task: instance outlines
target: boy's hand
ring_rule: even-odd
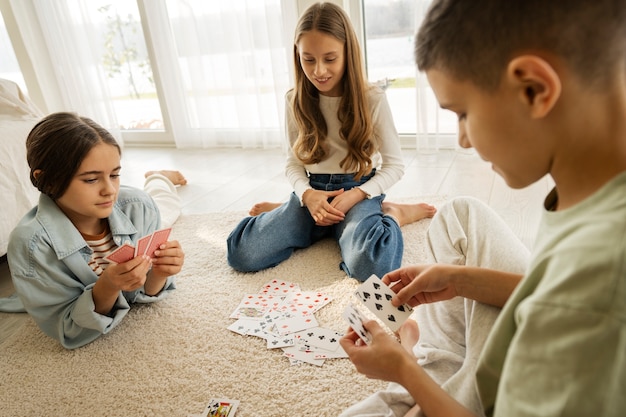
[[[370,320],[363,323],[365,328],[372,336],[372,342],[368,345],[361,341],[359,337],[352,329],[340,340],[340,344],[347,354],[359,373],[363,374],[369,378],[377,379],[394,382],[401,382],[403,373],[414,364],[416,364],[416,360],[411,355],[397,340],[390,335],[374,320]]]
[[[391,287],[396,294],[392,299],[392,304],[396,307],[405,303],[413,307],[421,304],[430,303],[447,300],[456,297],[458,293],[453,281],[454,272],[459,268],[458,266],[438,264],[431,265],[414,265],[398,269],[383,276],[382,281],[386,284]]]

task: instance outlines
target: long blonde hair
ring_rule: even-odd
[[[294,48],[295,85],[291,95],[291,112],[298,128],[298,136],[293,146],[294,155],[305,164],[319,163],[327,157],[327,147],[325,143],[328,132],[327,126],[319,106],[319,91],[307,78],[302,68],[297,47],[298,42],[303,34],[313,30],[328,34],[344,43],[345,69],[342,81],[343,92],[338,111],[338,118],[341,124],[340,137],[348,143],[348,153],[339,165],[348,172],[354,172],[356,180],[370,172],[372,167],[371,157],[376,150],[373,134],[373,126],[367,91],[371,88],[365,77],[360,47],[351,23],[343,9],[332,3],[316,3],[308,8],[299,20],[295,33]]]

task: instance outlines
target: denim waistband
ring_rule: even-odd
[[[333,191],[341,189],[348,190],[357,186],[361,185],[373,177],[375,174],[376,169],[373,169],[370,173],[361,177],[358,181],[354,179],[355,174],[351,173],[343,174],[309,174],[309,184],[315,189],[327,191]]]

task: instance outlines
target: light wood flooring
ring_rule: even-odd
[[[143,186],[143,173],[149,170],[166,169],[181,170],[188,180],[188,185],[179,188],[183,206],[183,214],[199,214],[209,212],[246,211],[257,201],[284,201],[291,192],[291,188],[284,176],[284,153],[280,150],[228,149],[193,150],[179,150],[171,148],[126,148],[123,153],[122,166],[122,182],[139,187]],[[465,195],[476,197],[491,206],[511,227],[527,246],[531,246],[537,227],[543,199],[554,183],[547,177],[521,191],[510,189],[499,176],[492,171],[490,164],[483,161],[473,151],[461,150],[443,150],[430,154],[422,154],[414,149],[404,149],[405,175],[402,180],[392,187],[387,194],[387,200],[398,200],[411,197],[424,197],[423,201],[428,203],[428,197],[438,195],[449,197]],[[0,313],[0,343],[20,328],[27,318],[25,314]],[[0,297],[10,295],[13,291],[7,265],[4,261],[0,266]]]

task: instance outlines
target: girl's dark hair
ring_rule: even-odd
[[[348,144],[348,155],[341,161],[341,165],[346,171],[356,173],[355,177],[359,178],[371,171],[371,156],[376,150],[373,136],[374,132],[368,97],[369,84],[366,79],[361,50],[353,27],[347,15],[340,6],[327,2],[312,4],[303,14],[296,27],[294,44],[295,85],[291,95],[290,108],[298,128],[298,137],[293,147],[295,156],[305,164],[319,163],[326,158],[327,147],[325,143],[327,133],[327,126],[319,106],[319,92],[306,76],[303,71],[297,46],[302,35],[311,31],[318,31],[331,36],[344,43],[345,70],[342,81],[343,92],[338,111],[338,117],[341,124],[340,135]]]
[[[67,189],[85,157],[94,146],[103,143],[115,146],[121,154],[121,148],[112,135],[105,129],[90,119],[70,112],[57,112],[46,116],[36,124],[30,132],[26,140],[27,158],[30,169],[30,179],[33,185],[42,193],[55,200],[61,197]],[[36,176],[34,171],[38,171]]]

